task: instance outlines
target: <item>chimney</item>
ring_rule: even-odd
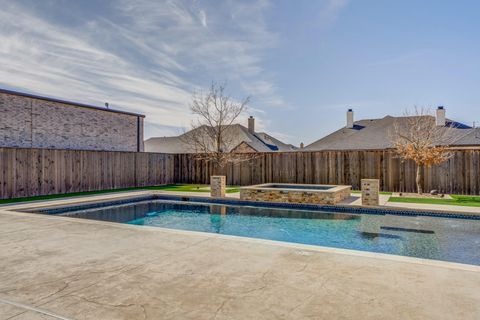
[[[252,134],[256,133],[255,132],[255,118],[252,116],[251,115],[248,119],[248,131]]]
[[[304,148],[304,144],[302,141],[300,144],[300,148],[303,149]]]
[[[346,127],[349,128],[353,128],[354,126],[354,114],[352,109],[348,109],[347,114],[347,123]]]
[[[436,125],[439,126],[445,126],[446,124],[446,115],[445,117],[446,112],[445,108],[442,106],[438,106],[437,110],[436,111]]]

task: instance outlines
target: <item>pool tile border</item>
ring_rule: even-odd
[[[14,207],[8,211],[14,211],[30,213],[46,213],[54,215],[62,212],[86,209],[95,208],[107,207],[113,205],[117,205],[128,204],[128,203],[145,201],[158,199],[155,195],[147,195],[143,196],[135,196],[123,198],[116,200],[107,200],[101,199],[82,202],[69,205],[70,204],[61,204],[50,206],[44,206],[40,208],[30,207],[29,208],[16,210]]]
[[[214,203],[230,205],[247,205],[261,207],[271,207],[306,210],[322,211],[346,213],[384,215],[389,214],[407,216],[426,216],[446,218],[452,218],[474,220],[480,220],[480,216],[476,215],[462,214],[445,211],[446,212],[434,211],[412,210],[400,210],[391,208],[379,207],[374,207],[370,208],[350,206],[332,205],[303,204],[291,203],[279,203],[231,199],[219,198],[210,198],[189,196],[187,197],[172,195],[166,195],[162,194],[161,199],[169,200],[186,201],[206,203]]]
[[[9,210],[34,213],[44,213],[48,211],[51,214],[61,213],[66,209],[71,210],[101,207],[105,207],[113,205],[152,200],[161,200],[184,201],[200,203],[209,203],[229,205],[241,205],[245,206],[293,209],[319,211],[340,213],[363,214],[382,215],[419,216],[462,219],[473,220],[480,220],[480,215],[456,213],[445,211],[431,211],[408,209],[410,210],[399,210],[395,208],[377,207],[365,207],[332,205],[310,204],[284,203],[244,200],[228,198],[218,198],[195,196],[170,195],[161,193],[153,193],[149,195],[137,196],[133,196],[115,200],[95,200],[78,203],[71,205],[66,204],[60,205],[48,206],[40,208],[30,207],[26,209],[16,210],[12,208]]]

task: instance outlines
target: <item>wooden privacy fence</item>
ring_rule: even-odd
[[[174,160],[173,155],[149,153],[117,152],[66,150],[34,149],[0,148],[0,199],[76,192],[134,187],[157,185],[173,183]]]
[[[394,152],[386,150],[370,150],[368,151],[332,151],[308,152],[264,153],[259,155],[253,161],[236,164],[230,164],[224,169],[213,168],[212,164],[199,160],[195,160],[192,155],[184,154],[175,155],[175,176],[174,180],[178,183],[209,183],[209,176],[214,172],[226,174],[228,185],[248,185],[272,182],[318,184],[341,184],[352,185],[354,189],[359,189],[361,178],[373,178],[380,179],[381,189],[387,191],[416,192],[415,180],[416,170],[415,162],[409,161],[403,162]],[[434,189],[447,193],[464,194],[478,194],[480,190],[480,150],[455,150],[451,159],[442,165],[424,169],[424,190],[428,191]]]
[[[174,155],[151,153],[113,152],[65,150],[0,148],[0,199],[110,189],[158,185],[172,183],[209,183],[209,176],[216,172],[211,163],[194,159],[193,155],[183,154]],[[219,172],[227,175],[227,183],[231,185],[250,185],[270,182],[324,184],[341,184],[352,185],[354,189],[359,189],[361,178],[380,178],[381,190],[390,191],[415,192],[415,164],[411,161],[403,162],[391,151],[380,150],[378,151],[341,151],[262,153],[251,161],[228,166]],[[480,194],[480,150],[455,150],[452,158],[442,165],[425,169],[424,190],[436,189],[442,192],[460,194]]]

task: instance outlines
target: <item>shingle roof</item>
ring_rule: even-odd
[[[287,151],[292,151],[298,149],[290,144],[286,144],[275,138],[265,133],[250,133],[247,128],[240,124],[236,124],[228,127],[226,134],[228,140],[232,140],[230,144],[232,150],[233,149],[243,142],[247,143],[247,144],[258,152]],[[194,153],[195,151],[192,146],[188,142],[188,135],[193,133],[190,131],[179,136],[171,137],[157,137],[151,138],[145,141],[145,151],[148,152],[173,153]],[[228,153],[231,150],[227,150]]]
[[[469,133],[465,135],[461,138],[455,142],[455,145],[464,146],[480,146],[480,128],[472,128]]]
[[[392,138],[395,122],[399,125],[405,124],[409,117],[397,117],[387,116],[380,119],[367,119],[354,122],[354,128],[342,128],[320,139],[305,147],[303,150],[313,151],[328,150],[354,150],[377,149],[387,149],[393,147]],[[447,119],[446,127],[454,127],[449,129],[449,134],[451,134],[450,143],[456,146],[480,146],[480,132],[479,130],[457,122]]]

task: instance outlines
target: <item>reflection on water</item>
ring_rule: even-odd
[[[126,223],[130,221],[145,217],[151,213],[156,211],[161,208],[154,201],[144,201],[146,202],[141,202],[118,205],[108,207],[85,209],[87,210],[78,210],[62,213],[59,215],[80,218],[113,222]]]
[[[150,200],[141,202],[66,212],[60,214],[74,217],[132,224],[242,236],[334,247],[395,254],[400,255],[460,262],[480,265],[480,221],[470,220],[424,217],[335,213],[272,208],[263,208],[243,206],[227,206],[215,204],[198,204]]]
[[[227,215],[238,214],[246,216],[259,216],[277,218],[311,219],[328,220],[345,220],[360,219],[360,215],[296,210],[272,208],[239,207],[229,206],[214,204],[204,205],[175,203],[151,200],[153,201],[148,201],[111,206],[107,207],[78,210],[62,213],[59,215],[88,219],[124,223],[145,217],[154,213],[173,210],[183,211],[187,210],[215,215]]]
[[[433,234],[434,232],[435,231],[429,230],[413,229],[396,227],[392,227],[382,226],[381,229],[395,231],[411,232],[420,233],[428,233]]]
[[[394,239],[403,239],[400,236],[391,234],[379,233],[370,232],[360,231],[359,234],[360,234],[362,238],[370,240],[372,240],[379,237]]]

